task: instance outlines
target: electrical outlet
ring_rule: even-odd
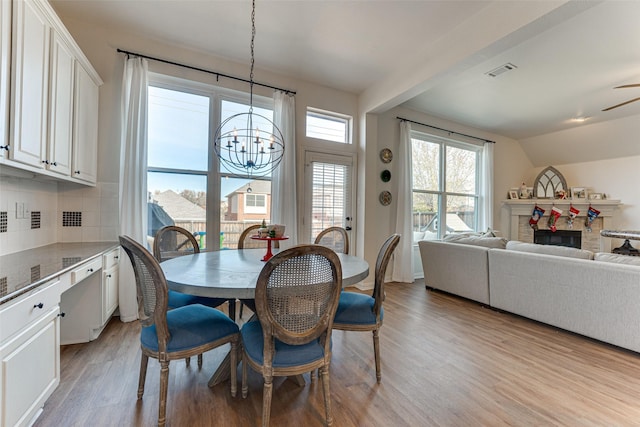
[[[16,219],[20,219],[24,218],[24,203],[20,202],[16,202]]]

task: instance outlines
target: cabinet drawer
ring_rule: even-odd
[[[121,249],[117,248],[103,255],[103,266],[104,270],[106,270],[114,266],[118,265],[120,254],[120,250]]]
[[[97,258],[84,264],[71,272],[71,285],[74,285],[95,273],[99,271],[102,267],[102,261],[101,257],[97,257]]]
[[[17,299],[13,302],[7,303],[9,306],[0,310],[0,344],[8,338],[49,312],[51,308],[59,305],[60,295],[59,281],[56,279],[36,289],[33,293]]]

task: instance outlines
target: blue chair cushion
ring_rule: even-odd
[[[335,324],[371,325],[376,325],[376,318],[374,314],[373,309],[375,303],[375,299],[369,295],[353,292],[348,292],[342,291],[340,297],[338,306],[334,320]],[[383,319],[384,311],[381,306],[380,318]]]
[[[314,340],[309,343],[301,345],[289,345],[276,339],[275,342],[275,353],[273,363],[273,367],[287,367],[301,365],[319,360],[324,357],[324,349],[318,340]],[[245,350],[251,359],[259,364],[264,364],[263,355],[264,347],[262,326],[259,321],[255,320],[244,324],[241,330],[241,334]]]
[[[168,311],[166,315],[170,338],[167,344],[167,352],[174,352],[193,348],[238,333],[239,329],[236,323],[225,314],[219,310],[198,304],[194,304]],[[156,330],[156,325],[142,328],[140,339],[143,347],[158,352],[158,342]]]
[[[168,293],[168,309],[170,310],[181,307],[194,304],[201,304],[206,306],[215,308],[227,301],[227,299],[202,297],[191,295],[169,290]]]

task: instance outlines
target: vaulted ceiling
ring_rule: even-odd
[[[598,123],[640,114],[640,101],[605,112],[600,110],[640,96],[640,87],[613,89],[617,86],[640,82],[640,1],[621,1],[541,2],[536,0],[515,2],[493,1],[300,1],[258,0],[256,8],[256,67],[364,96],[390,81],[413,82],[378,104],[389,108],[398,104],[442,118],[520,140],[579,126],[572,118],[587,117],[587,123]],[[247,64],[249,57],[251,3],[247,1],[50,0],[63,19],[75,19],[121,30]],[[540,8],[540,16],[506,31],[516,8]],[[466,53],[463,49],[488,33],[497,34],[492,42]],[[486,73],[508,63],[516,66],[495,78]],[[434,70],[420,79],[420,70],[426,66]]]

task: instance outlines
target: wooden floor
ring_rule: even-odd
[[[331,390],[335,426],[640,426],[640,355],[594,341],[445,294],[426,290],[421,281],[414,284],[389,284],[385,304],[385,323],[381,332],[382,384],[376,385],[371,334],[334,331]],[[114,318],[98,340],[91,343],[63,347],[61,359],[61,384],[46,404],[35,426],[153,426],[157,420],[159,369],[158,362],[150,360],[145,394],[142,400],[136,399],[140,352],[138,322],[124,324]],[[223,348],[205,354],[203,370],[199,371],[194,359],[188,369],[183,361],[171,363],[167,414],[169,426],[254,426],[259,424],[262,401],[262,378],[250,371],[249,398],[231,398],[228,381],[211,389],[206,382],[225,352]],[[323,403],[321,382],[300,387],[290,380],[277,379],[274,384],[271,426],[323,426]]]

